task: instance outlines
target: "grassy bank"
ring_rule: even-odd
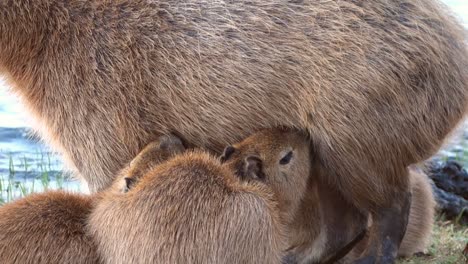
[[[36,192],[41,192],[49,190],[59,190],[80,191],[78,182],[72,179],[69,174],[65,173],[61,170],[61,166],[53,162],[52,154],[49,152],[38,151],[35,155],[21,156],[8,153],[3,155],[7,168],[2,170],[0,174],[0,205],[23,197]]]
[[[427,254],[412,257],[412,258],[401,260],[397,263],[404,264],[457,264],[468,263],[468,257],[463,255],[463,251],[468,242],[468,228],[457,224],[451,221],[444,221],[443,217],[439,217],[434,226],[433,233],[432,242],[428,250]]]

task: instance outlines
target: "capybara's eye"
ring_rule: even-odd
[[[293,151],[289,151],[279,162],[282,166],[283,165],[289,164],[293,157]]]

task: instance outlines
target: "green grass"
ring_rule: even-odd
[[[466,226],[462,226],[450,221],[444,221],[442,217],[437,220],[434,226],[433,233],[432,242],[426,255],[417,257],[417,256],[407,259],[398,261],[401,264],[457,264],[468,263],[468,257],[463,255],[463,251],[468,242],[468,229]]]
[[[58,170],[56,165],[51,162],[51,154],[48,152],[37,151],[33,157],[28,157],[24,155],[20,157],[8,154],[8,172],[6,173],[0,174],[0,205],[10,202],[36,192],[40,192],[54,189],[67,190],[68,184],[72,180],[70,176]],[[29,162],[30,158],[36,162],[33,163]],[[73,191],[77,191],[77,188],[73,188]],[[23,175],[21,177],[19,171]]]

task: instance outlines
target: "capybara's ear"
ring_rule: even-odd
[[[223,153],[220,158],[221,163],[223,163],[227,161],[232,155],[234,153],[236,149],[232,146],[228,146],[224,149]]]
[[[134,185],[136,181],[136,179],[132,177],[126,177],[124,178],[125,182],[124,193],[128,192]]]
[[[244,161],[244,172],[242,173],[245,179],[263,180],[265,179],[265,175],[263,171],[263,163],[260,157],[253,155],[249,155],[251,156],[246,157]]]
[[[186,148],[181,138],[172,134],[167,134],[169,135],[164,135],[159,138],[159,146],[162,150],[166,150],[172,151],[175,153],[182,153]]]

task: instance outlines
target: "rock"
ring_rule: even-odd
[[[463,225],[468,225],[468,201],[461,197],[452,193],[447,192],[439,188],[434,184],[433,187],[435,197],[437,204],[437,208],[439,212],[444,214],[446,218],[450,220],[454,220],[458,219],[459,223]]]
[[[428,169],[427,172],[429,176],[433,181],[433,188],[439,211],[445,214],[446,218],[451,220],[459,218],[459,222],[464,225],[468,225],[468,173],[457,161],[450,160],[446,162],[434,161],[428,165]]]
[[[430,167],[428,171],[429,176],[434,182],[437,187],[447,192],[455,194],[460,196],[464,198],[464,199],[468,199],[468,174],[466,170],[459,163],[455,161],[448,161],[445,163],[433,163]]]

